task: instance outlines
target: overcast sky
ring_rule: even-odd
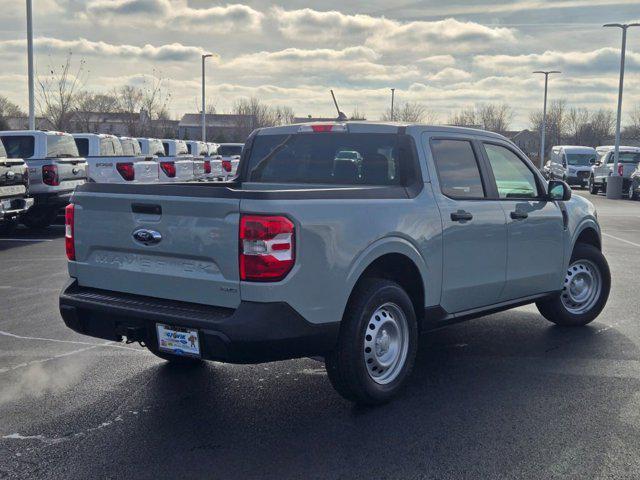
[[[86,61],[86,89],[100,91],[126,84],[139,85],[147,75],[165,78],[172,95],[171,110],[173,115],[196,111],[200,85],[200,54],[204,51],[219,54],[219,58],[207,64],[209,96],[219,112],[228,112],[236,98],[255,95],[269,103],[288,105],[299,115],[334,115],[328,90],[334,87],[343,111],[348,114],[355,108],[376,120],[389,104],[389,87],[396,87],[397,102],[416,101],[429,105],[445,122],[450,111],[478,103],[507,102],[517,111],[516,126],[526,127],[529,112],[542,104],[542,79],[531,74],[535,69],[559,69],[564,73],[550,83],[550,99],[565,98],[573,106],[615,109],[619,67],[620,30],[602,29],[602,23],[640,20],[640,0],[446,0],[325,0],[321,2],[248,0],[236,4],[197,0],[33,0],[37,74],[46,75],[51,65],[59,66],[70,51],[77,62]],[[27,99],[26,64],[26,30],[24,0],[0,0],[0,57],[4,63],[0,75],[0,93],[26,108]],[[624,106],[628,112],[640,99],[640,28],[629,32]]]

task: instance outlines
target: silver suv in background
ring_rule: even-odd
[[[29,167],[29,191],[35,202],[34,206],[20,217],[22,223],[31,228],[43,228],[53,223],[59,210],[67,205],[75,188],[86,182],[87,166],[85,159],[80,157],[73,137],[67,133],[51,131],[25,130],[21,131],[0,131],[0,137],[6,149],[8,158],[23,158]]]
[[[596,195],[599,191],[606,192],[608,178],[614,174],[614,146],[602,146],[596,148],[597,154],[597,158],[591,170],[591,174],[589,178],[589,192]],[[640,162],[640,147],[619,146],[619,158],[617,174],[623,178],[623,192],[627,192],[631,183],[631,176]]]

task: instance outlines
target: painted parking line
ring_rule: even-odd
[[[51,242],[54,240],[50,239],[30,239],[10,238],[0,238],[0,242],[4,241],[11,242]]]
[[[635,243],[628,240],[617,237],[603,232],[602,235],[613,239],[621,242],[629,244],[636,247],[640,248],[640,244],[639,243]]]
[[[103,343],[86,342],[82,341],[68,340],[45,338],[39,337],[23,336],[0,330],[0,336],[8,337],[22,340],[41,341],[80,345],[85,345],[93,347],[107,347],[124,349],[139,352],[144,351],[137,348],[129,347],[124,345],[120,345],[116,342],[110,341]]]

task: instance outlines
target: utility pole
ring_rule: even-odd
[[[205,87],[205,62],[206,58],[212,57],[212,54],[202,54],[202,104],[201,119],[202,133],[201,137],[203,142],[206,142],[206,108]]]
[[[394,112],[394,104],[395,88],[391,88],[391,106],[390,115],[392,123],[395,119]]]
[[[29,130],[35,130],[35,99],[34,70],[33,47],[33,31],[32,8],[32,0],[26,0],[27,30],[28,68],[29,114]]]
[[[620,139],[621,127],[622,105],[625,67],[626,43],[627,31],[629,27],[640,26],[639,22],[631,24],[605,24],[604,27],[614,27],[622,29],[621,61],[620,66],[619,88],[617,110],[616,130],[615,143],[613,172],[607,181],[606,197],[612,199],[618,199],[622,198],[623,178],[618,172]]]
[[[545,146],[546,134],[546,118],[547,106],[548,84],[548,78],[550,74],[560,74],[560,71],[534,71],[533,74],[544,74],[545,78],[544,96],[543,115],[542,126],[541,130],[540,153],[540,164],[539,168],[542,169],[544,166]]]

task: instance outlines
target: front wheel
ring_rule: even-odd
[[[631,200],[637,200],[638,198],[637,190],[639,187],[636,183],[632,183],[629,188],[628,193],[628,199]]]
[[[392,399],[403,386],[412,369],[417,349],[417,321],[413,305],[408,295],[396,282],[380,279],[365,279],[359,283],[350,300],[342,322],[337,348],[324,359],[329,379],[336,390],[345,398],[360,404],[373,405],[385,403]]]
[[[594,178],[592,175],[590,178],[589,176],[588,186],[590,195],[591,194],[598,194],[599,189],[597,185],[595,183]]]
[[[546,319],[561,326],[582,326],[591,322],[601,313],[609,296],[611,281],[609,266],[603,254],[595,247],[588,244],[579,243],[575,246],[569,267],[565,275],[563,290],[559,294],[547,299],[536,302],[537,308]]]

